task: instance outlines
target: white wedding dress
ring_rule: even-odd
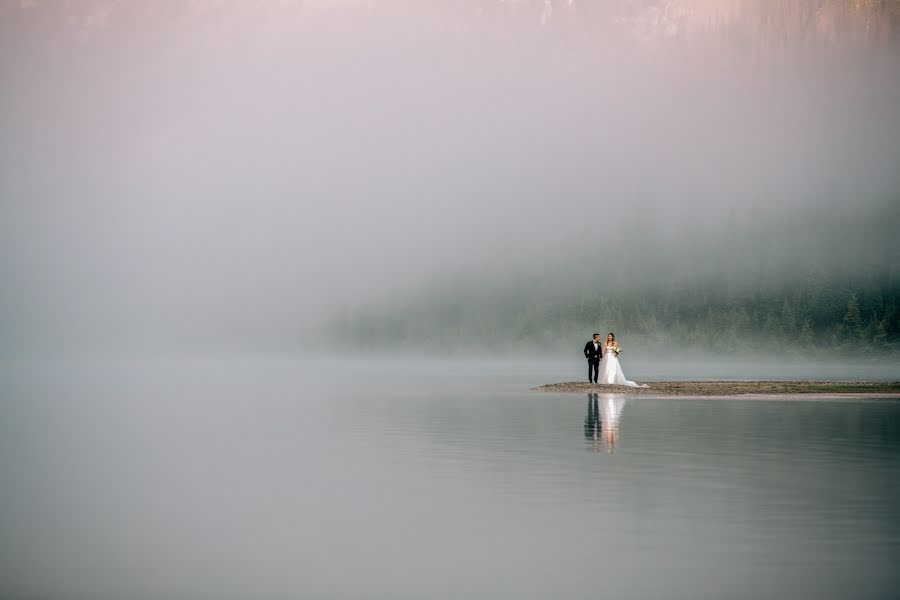
[[[601,384],[610,384],[634,387],[649,387],[626,379],[621,368],[620,362],[614,351],[604,348],[603,356],[599,368],[599,373],[598,382]]]

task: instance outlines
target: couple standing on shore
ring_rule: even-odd
[[[600,333],[595,333],[592,340],[587,342],[584,348],[584,354],[589,366],[589,382],[634,387],[648,387],[626,379],[622,370],[617,356],[623,351],[616,341],[614,333],[609,333],[605,341],[600,341]]]

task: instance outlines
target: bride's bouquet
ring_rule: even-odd
[[[618,345],[613,346],[613,350],[616,356],[617,356],[622,352],[622,348]]]

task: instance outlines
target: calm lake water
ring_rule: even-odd
[[[374,361],[316,362],[294,360],[80,363],[5,363],[0,384],[0,598],[374,598],[397,599],[450,598],[898,598],[900,590],[900,400],[739,400],[538,394],[528,386],[580,377],[580,364]],[[895,365],[827,366],[678,365],[626,366],[628,378],[693,377],[739,377],[892,378]]]

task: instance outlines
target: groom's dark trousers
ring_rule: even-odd
[[[599,343],[596,348],[592,340],[587,342],[584,348],[584,355],[588,362],[589,370],[589,381],[596,383],[599,375],[599,364],[601,359],[602,351]]]

